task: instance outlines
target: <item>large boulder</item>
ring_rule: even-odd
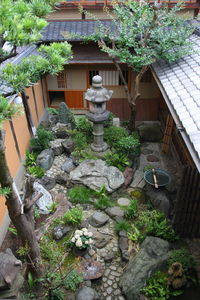
[[[36,202],[36,203],[39,208],[41,214],[48,214],[51,206],[53,204],[53,200],[51,195],[42,185],[37,182],[34,182],[33,188],[35,192],[33,195],[33,197],[34,197],[36,193],[41,193],[42,195]]]
[[[62,123],[66,124],[70,124],[72,129],[74,129],[76,125],[74,116],[73,114],[66,104],[67,103],[61,102],[59,106],[59,122]]]
[[[126,297],[127,300],[139,300],[140,298],[139,294],[141,289],[145,286],[148,280],[151,275],[162,267],[166,262],[168,258],[169,248],[169,243],[166,241],[159,238],[153,237],[147,237],[142,244],[139,253],[130,260],[128,265],[122,276],[119,284],[122,289],[123,293]]]
[[[53,163],[54,159],[54,153],[52,149],[46,149],[44,150],[38,155],[37,160],[36,162],[38,166],[42,167],[43,169],[48,170],[50,169]]]
[[[154,207],[162,212],[167,216],[169,215],[170,207],[170,197],[168,191],[164,189],[155,189],[153,186],[147,185],[145,189],[146,193],[146,194],[150,199],[150,200]]]
[[[99,160],[86,160],[79,165],[76,169],[70,172],[70,179],[75,183],[81,183],[87,186],[92,189],[97,191],[104,185],[107,191],[110,193],[114,192],[117,189],[124,183],[124,177],[121,171],[120,171],[115,167],[111,166],[107,166],[105,162],[103,160],[97,159]]]
[[[160,124],[156,123],[144,123],[137,127],[142,141],[145,142],[160,142],[162,140],[163,136],[163,134],[160,127]]]

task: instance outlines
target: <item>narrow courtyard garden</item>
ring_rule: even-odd
[[[143,299],[171,299],[182,294],[187,289],[197,284],[197,276],[194,270],[195,262],[188,249],[187,244],[178,237],[171,226],[173,203],[180,181],[177,165],[170,159],[164,158],[160,150],[160,143],[162,136],[159,124],[149,125],[141,124],[136,131],[131,133],[126,129],[126,121],[119,126],[113,126],[113,115],[105,122],[104,139],[109,146],[108,151],[96,153],[91,150],[90,145],[93,139],[92,130],[92,124],[84,117],[80,117],[75,120],[73,115],[63,102],[58,110],[48,108],[49,117],[47,122],[43,122],[37,130],[36,137],[31,139],[29,152],[27,150],[25,165],[28,177],[34,178],[34,196],[40,192],[41,197],[34,204],[34,219],[42,257],[42,267],[41,276],[36,277],[26,261],[30,250],[27,246],[21,244],[14,227],[9,228],[9,233],[3,245],[0,259],[6,262],[6,275],[11,281],[1,281],[1,298],[10,297],[18,294],[20,299],[89,300],[100,299],[104,300]],[[173,179],[165,188],[156,188],[145,183],[143,174],[146,170],[159,167],[167,169]],[[12,252],[6,248],[11,247]]]

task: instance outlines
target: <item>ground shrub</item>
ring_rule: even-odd
[[[76,131],[77,130],[73,130],[72,135],[72,139],[74,143],[75,151],[80,151],[85,149],[86,147],[87,149],[88,143],[87,138],[84,134],[84,133]]]
[[[169,241],[173,241],[177,240],[177,236],[176,236],[175,232],[162,212],[155,210],[149,211],[151,210],[147,210],[142,212],[141,212],[138,218],[136,225],[140,231],[141,233],[141,240],[142,240],[148,235],[152,235],[152,236],[161,238],[165,239]]]
[[[74,291],[78,288],[79,284],[83,282],[83,276],[75,270],[72,270],[66,277],[64,280],[64,285],[66,288],[71,290]]]
[[[39,166],[31,166],[33,167],[28,167],[28,172],[32,175],[37,178],[40,178],[44,176],[45,172],[45,170]]]
[[[30,143],[30,145],[31,151],[38,154],[45,149],[47,149],[49,148],[50,140],[51,142],[54,138],[54,134],[50,131],[47,130],[43,128],[40,128],[37,130],[36,137],[31,138]]]
[[[137,216],[138,212],[138,200],[136,199],[131,199],[129,206],[128,206],[124,208],[125,212],[125,217],[128,217],[126,218],[131,219]]]
[[[74,207],[76,208],[72,208],[66,212],[63,216],[63,223],[66,224],[68,223],[73,225],[77,225],[81,224],[81,223],[83,219],[83,210],[82,208]]]
[[[123,172],[126,166],[127,167],[129,165],[129,161],[127,156],[126,155],[119,152],[120,153],[118,153],[114,151],[111,152],[111,151],[106,153],[104,159],[105,157],[106,164],[110,166],[114,166],[118,168],[119,170]]]
[[[133,136],[134,135],[130,135],[121,138],[115,143],[115,147],[118,152],[126,155],[132,159],[137,156],[139,155],[140,151],[140,143],[139,139]]]
[[[115,148],[120,139],[128,136],[128,132],[123,128],[121,127],[111,126],[107,128],[105,128],[104,133],[104,139],[111,147]]]
[[[105,209],[109,207],[112,207],[114,205],[112,201],[110,201],[109,197],[107,197],[103,196],[105,197],[100,197],[98,200],[97,198],[95,202],[94,200],[94,205],[96,209],[104,210]]]
[[[169,266],[176,262],[182,263],[181,264],[183,268],[186,273],[191,270],[195,266],[195,262],[194,259],[188,249],[182,248],[183,249],[172,250],[170,253],[169,259],[168,262]]]
[[[87,138],[87,141],[88,143],[92,141],[93,136],[92,135],[93,128],[91,122],[88,121],[86,117],[80,117],[76,122],[76,129],[80,132],[84,134]]]
[[[36,166],[36,164],[37,154],[33,152],[26,151],[25,166],[27,167],[31,167]]]
[[[115,228],[116,232],[124,231],[127,232],[130,230],[131,226],[131,225],[128,221],[124,220],[122,220],[115,223]]]
[[[72,188],[71,188],[68,193],[69,198],[72,203],[81,203],[79,204],[89,203],[91,202],[91,198],[93,194],[93,191],[88,188],[84,186],[76,186]]]
[[[114,114],[110,112],[109,115],[108,120],[104,122],[104,128],[105,128],[109,127],[113,125],[113,118],[116,116]]]

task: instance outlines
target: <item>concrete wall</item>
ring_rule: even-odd
[[[25,114],[22,108],[22,114],[17,117],[12,119],[12,122],[16,138],[15,142],[14,136],[11,125],[9,121],[5,121],[2,128],[6,131],[5,138],[5,153],[8,166],[10,170],[11,175],[14,179],[18,187],[21,188],[23,183],[23,174],[24,172],[23,163],[25,156],[25,152],[29,145],[30,135]],[[28,101],[32,117],[34,121],[34,125],[37,127],[44,113],[44,109],[45,107],[42,95],[43,95],[41,82],[33,87],[26,89],[26,95],[29,96]],[[6,233],[9,222],[8,212],[5,203],[5,199],[2,197],[0,197],[0,245],[3,240]],[[16,143],[17,143],[19,150],[19,154],[17,150]],[[33,90],[35,94],[35,101],[34,99]],[[37,115],[36,112],[36,106],[37,108]]]

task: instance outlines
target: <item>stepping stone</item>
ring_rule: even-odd
[[[111,217],[118,221],[118,220],[123,218],[124,215],[124,211],[120,208],[116,206],[109,208],[106,209],[106,213]]]
[[[137,187],[143,188],[145,184],[144,177],[144,173],[142,171],[136,170],[135,175],[134,173],[134,178],[131,184],[129,185],[134,188]]]
[[[106,214],[99,212],[95,212],[91,217],[89,221],[90,225],[94,226],[95,227],[101,227],[108,222],[109,218]]]
[[[142,149],[141,153],[144,155],[148,155],[153,153],[153,150],[151,150],[147,148],[143,149]]]
[[[130,200],[126,198],[119,198],[117,201],[118,204],[122,206],[129,206],[130,204]]]
[[[161,160],[159,158],[154,155],[148,155],[147,157],[147,161],[152,162],[158,162]]]

